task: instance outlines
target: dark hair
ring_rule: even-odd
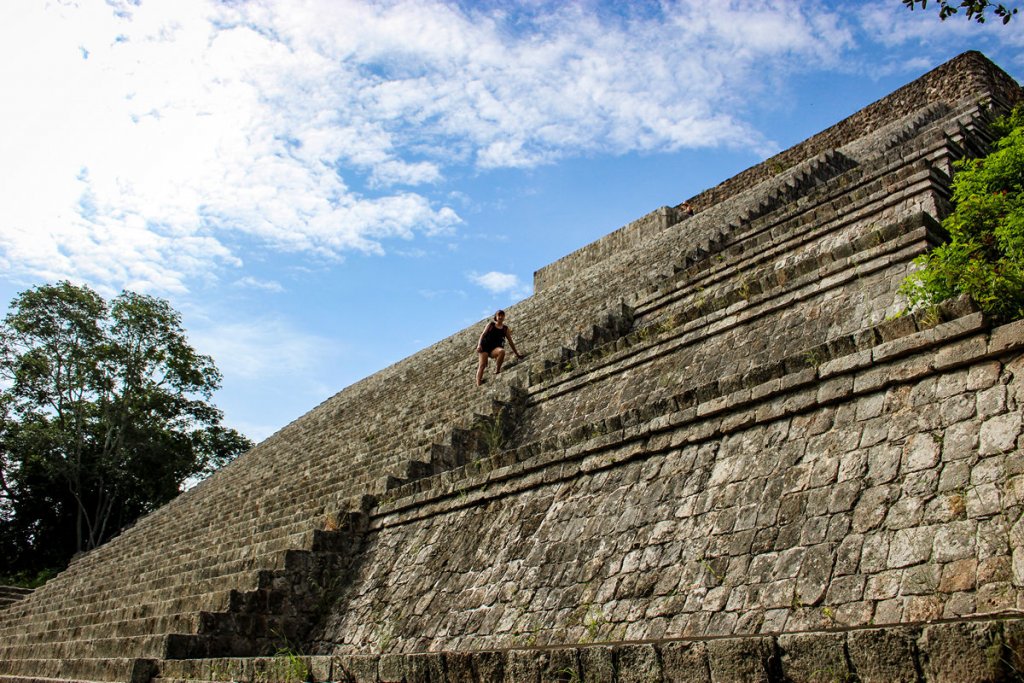
[[[502,309],[500,309],[495,312],[493,319],[496,321],[498,315],[505,315],[505,311]]]

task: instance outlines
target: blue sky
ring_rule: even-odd
[[[966,49],[980,49],[1019,81],[1024,80],[1024,21],[976,25],[959,16],[941,23],[935,10],[909,12],[899,0],[824,2],[789,0],[623,2],[477,2],[305,0],[106,0],[7,0],[0,10],[0,302],[29,287],[66,278],[112,295],[124,288],[162,296],[181,311],[193,345],[213,357],[225,376],[216,400],[230,424],[258,441],[346,386],[531,294],[533,271],[653,209],[679,202],[818,132]]]

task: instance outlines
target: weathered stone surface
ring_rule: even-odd
[[[377,670],[377,675],[381,683],[403,683],[407,672],[407,664],[406,657],[396,654],[387,654],[380,657]]]
[[[1007,673],[1003,639],[999,625],[991,622],[939,624],[924,627],[917,642],[922,670],[928,682],[945,683],[985,683],[1004,680]]]
[[[500,652],[486,652],[472,652],[472,667],[476,681],[499,681],[504,679],[505,675],[505,665],[506,661],[505,654]]]
[[[474,655],[478,655],[481,653],[457,652],[444,653],[445,665],[448,681],[451,683],[475,683],[477,679],[474,669],[473,663]]]
[[[582,683],[615,683],[615,670],[614,649],[610,647],[598,646],[580,648],[579,658],[582,671]]]
[[[657,650],[653,645],[625,645],[617,649],[617,682],[622,683],[659,683],[663,680],[661,659]]]
[[[783,635],[778,638],[782,670],[786,680],[795,683],[822,683],[848,680],[852,675],[846,659],[845,638],[840,634],[825,634],[805,634]]]
[[[538,683],[541,679],[542,674],[547,668],[549,661],[549,655],[546,651],[534,650],[512,650],[505,653],[504,680],[508,683]]]
[[[332,675],[335,680],[342,681],[351,681],[351,683],[378,683],[378,658],[370,656],[337,656],[333,658]]]
[[[765,683],[780,679],[779,669],[780,663],[774,640],[770,638],[747,637],[712,640],[707,643],[712,683]]]
[[[663,678],[665,683],[710,683],[711,679],[708,650],[706,644],[702,642],[674,642],[661,644],[659,647],[662,662]]]
[[[917,683],[919,679],[915,645],[916,633],[910,629],[898,628],[857,630],[847,634],[847,649],[849,660],[861,683]]]

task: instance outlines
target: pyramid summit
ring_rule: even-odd
[[[1024,667],[1024,542],[1019,523],[1024,512],[1024,321],[996,327],[965,298],[907,316],[897,290],[915,258],[942,241],[954,160],[987,153],[993,119],[1024,98],[1019,85],[979,53],[963,54],[817,135],[690,199],[683,205],[662,207],[536,272],[534,295],[507,310],[519,346],[531,355],[475,388],[477,324],[347,388],[35,590],[0,607],[0,683],[39,681],[511,681],[971,681],[1012,680]]]

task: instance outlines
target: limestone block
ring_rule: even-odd
[[[661,658],[664,683],[711,683],[707,646],[702,642],[677,642],[664,643],[659,646]]]
[[[746,637],[709,640],[707,644],[711,678],[711,683],[767,683],[780,679],[779,670],[779,659],[774,639],[767,637]]]
[[[925,516],[925,498],[920,494],[913,494],[912,489],[908,490],[908,482],[915,480],[914,475],[910,475],[903,479],[903,489],[899,492],[900,498],[890,507],[886,516],[886,528],[897,529],[905,529],[921,525]]]
[[[835,558],[835,551],[831,544],[821,544],[807,549],[802,560],[797,578],[795,597],[800,603],[806,605],[816,605],[822,600],[828,587]]]
[[[611,647],[599,646],[580,648],[579,655],[580,664],[582,671],[581,683],[615,683],[615,649]]]
[[[988,683],[1004,679],[1006,661],[1002,636],[998,624],[993,622],[935,624],[924,627],[917,641],[922,672],[929,683]]]
[[[547,668],[549,656],[547,652],[532,650],[511,650],[505,652],[504,681],[508,683],[540,683],[542,674]]]
[[[932,558],[936,562],[943,563],[975,557],[976,543],[977,523],[971,519],[962,521],[953,522],[939,526],[935,534]]]
[[[928,527],[900,529],[896,531],[890,546],[887,567],[892,568],[905,567],[923,562],[929,559],[932,549],[934,534],[934,530]]]
[[[912,472],[934,467],[940,459],[940,445],[935,436],[929,433],[919,433],[909,439],[904,449],[903,460],[901,465],[903,472]]]
[[[1022,420],[1020,412],[1016,412],[997,416],[987,420],[981,425],[980,433],[979,454],[983,456],[1007,452],[1013,450],[1021,432]]]
[[[970,458],[977,454],[980,425],[972,420],[956,423],[946,428],[943,438],[942,459],[948,461]]]
[[[977,560],[972,558],[951,562],[943,567],[938,590],[944,593],[950,593],[973,590],[977,585],[978,564]]]
[[[844,636],[842,634],[817,633],[807,634],[782,635],[778,637],[778,646],[781,653],[781,665],[785,680],[794,683],[828,683],[847,680],[852,675],[846,661]]]
[[[480,654],[469,652],[446,652],[444,656],[447,679],[449,683],[476,683],[477,679],[473,669],[473,660],[474,656]]]
[[[472,652],[472,667],[477,681],[501,681],[505,679],[505,673],[506,655],[502,652],[490,651]]]
[[[406,664],[404,655],[394,654],[384,654],[379,659],[377,673],[380,683],[403,683],[406,672]]]
[[[557,648],[549,651],[549,657],[546,668],[542,673],[542,681],[574,682],[581,680],[579,657],[579,650],[575,648]]]
[[[404,677],[405,683],[444,683],[447,679],[443,654],[438,653],[408,654],[404,659]]]
[[[915,644],[916,632],[911,629],[897,627],[893,628],[858,630],[849,632],[846,637],[849,660],[857,674],[858,680],[862,683],[917,683],[919,679],[915,662]]]
[[[662,666],[658,651],[653,645],[623,645],[617,648],[616,666],[617,678],[618,683],[662,683]]]

